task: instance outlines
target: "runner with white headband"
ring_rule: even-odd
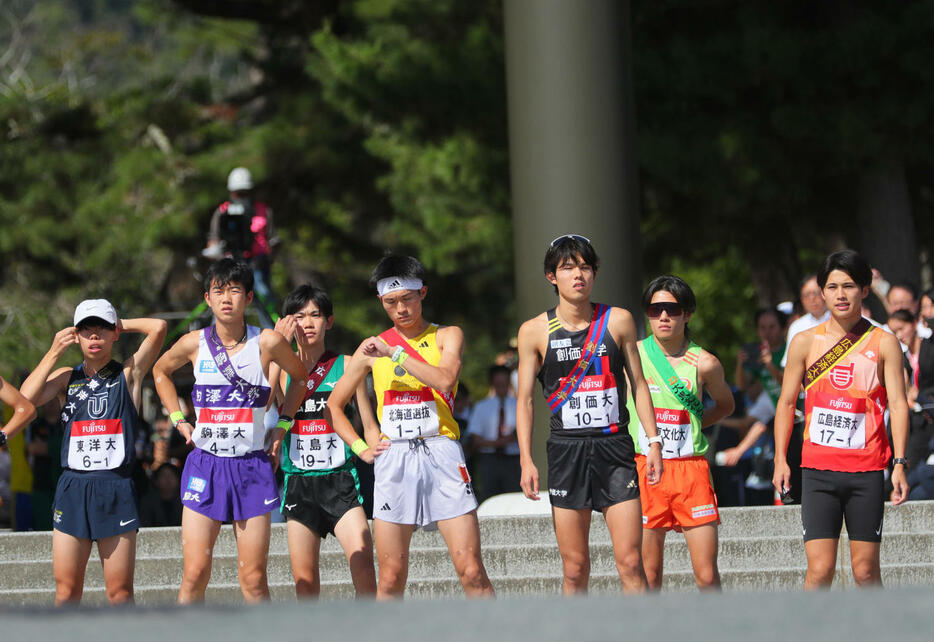
[[[422,302],[426,295],[423,265],[412,257],[389,255],[380,260],[370,280],[394,326],[377,337],[371,337],[362,342],[328,400],[334,429],[362,460],[375,464],[374,507],[374,537],[379,569],[377,598],[402,597],[406,584],[410,541],[415,528],[439,529],[447,544],[457,574],[468,596],[488,596],[494,593],[482,562],[477,506],[452,410],[461,364],[464,340],[460,327],[435,325],[422,318]],[[373,376],[381,434],[380,443],[370,445],[358,437],[343,410],[369,371]]]

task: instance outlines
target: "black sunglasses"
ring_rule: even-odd
[[[677,317],[683,314],[683,308],[678,302],[658,302],[656,303],[652,303],[647,306],[646,313],[649,318],[657,318],[661,316],[662,312],[667,312],[669,317]]]
[[[554,247],[558,245],[567,240],[574,240],[588,244],[590,244],[590,240],[584,236],[573,234],[566,234],[558,237],[553,240],[550,244],[551,247]]]

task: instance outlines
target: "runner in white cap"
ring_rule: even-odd
[[[130,476],[134,464],[142,381],[158,355],[166,333],[166,321],[148,318],[120,320],[111,303],[102,299],[82,301],[75,310],[74,325],[57,332],[48,352],[22,386],[22,393],[39,407],[57,398],[62,406],[63,435],[61,461],[64,471],[58,483],[53,506],[53,568],[56,584],[56,604],[81,601],[85,572],[93,541],[97,541],[103,568],[107,597],[112,604],[132,602],[137,529],[140,525],[134,487]],[[138,350],[122,364],[112,359],[112,349],[119,335],[125,332],[136,332],[146,335]],[[84,360],[76,367],[54,368],[62,355],[75,343],[80,347]]]

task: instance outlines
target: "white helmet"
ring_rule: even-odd
[[[227,182],[227,190],[233,192],[238,191],[249,190],[253,188],[253,183],[251,173],[247,168],[241,167],[235,167],[229,174]]]

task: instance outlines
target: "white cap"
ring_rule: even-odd
[[[118,321],[118,317],[116,311],[109,301],[102,299],[90,299],[80,302],[75,310],[74,317],[74,325],[77,326],[86,319],[91,318],[98,318],[116,327]]]
[[[229,174],[227,182],[228,191],[238,191],[249,190],[253,188],[253,183],[251,173],[247,168],[241,167],[235,167]]]

